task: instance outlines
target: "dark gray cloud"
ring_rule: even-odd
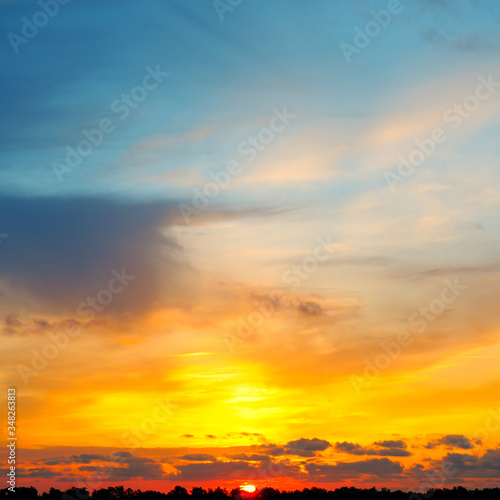
[[[50,479],[58,477],[59,473],[49,468],[42,467],[40,468],[25,469],[19,468],[16,469],[16,476],[24,478],[33,478]]]
[[[265,461],[265,468],[260,464],[253,465],[244,460],[237,460],[239,461],[207,463],[197,463],[175,466],[178,472],[167,476],[167,480],[178,481],[227,480],[234,479],[240,480],[243,478],[250,480],[262,477],[263,473],[270,474],[272,473],[273,477],[289,477],[300,478],[304,475],[298,465],[292,465],[279,462]]]
[[[13,327],[22,326],[23,322],[21,316],[17,314],[11,313],[4,317],[4,321],[7,326]]]
[[[435,28],[426,28],[422,30],[422,38],[429,42],[461,52],[477,52],[491,47],[491,43],[484,35],[477,33],[449,35],[444,33]]]
[[[311,300],[302,300],[298,299],[297,309],[302,313],[308,315],[314,315],[314,316],[323,314],[324,310],[321,304],[318,303]]]
[[[104,455],[98,454],[82,454],[80,455],[74,455],[67,457],[59,457],[44,459],[42,461],[44,464],[49,465],[72,464],[75,463],[87,464],[94,461],[103,461],[110,460],[110,458]]]
[[[343,452],[355,455],[363,455],[367,454],[365,448],[358,444],[346,442],[337,442],[334,446],[337,451],[342,452]]]
[[[92,465],[82,465],[77,469],[81,472],[97,472],[104,478],[111,481],[112,480],[120,481],[132,479],[164,479],[163,471],[160,463],[153,459],[135,456],[129,452],[123,451],[118,451],[109,455],[97,454],[87,454],[87,453],[65,457],[57,457],[44,459],[39,461],[45,465],[55,466],[59,465],[86,464],[95,463]],[[45,467],[36,468],[23,472],[23,477],[52,478],[60,475],[66,478],[67,474],[63,471],[55,470]]]
[[[431,461],[426,469],[421,466],[412,468],[415,476],[419,476],[423,478],[436,477],[442,476],[447,483],[452,483],[458,480],[481,478],[487,478],[500,479],[500,448],[487,450],[482,456],[478,456],[470,454],[450,453],[438,460]]]
[[[122,293],[116,295],[106,309],[133,312],[142,309],[159,297],[161,285],[160,275],[174,283],[183,265],[177,261],[175,267],[172,262],[181,258],[180,248],[172,240],[160,235],[157,229],[166,223],[170,213],[177,208],[168,203],[142,204],[93,198],[68,199],[64,198],[21,198],[0,196],[0,226],[10,233],[9,244],[2,247],[2,257],[0,261],[0,277],[21,287],[41,302],[47,305],[72,311],[89,296],[93,297],[108,284],[113,270],[135,276]]]
[[[438,465],[443,462],[448,462],[452,464],[461,472],[470,472],[479,473],[481,476],[493,472],[493,477],[500,477],[500,448],[486,450],[483,456],[477,456],[469,454],[449,453],[441,460],[434,463],[434,465]],[[470,477],[476,477],[475,474],[471,474]]]
[[[275,294],[267,294],[260,291],[256,292],[253,289],[248,292],[249,299],[252,301],[257,301],[269,310],[276,311],[295,311],[305,316],[320,316],[329,312],[322,302],[317,294],[305,294],[298,297],[284,295],[279,297]]]
[[[402,441],[381,441],[379,442],[375,442],[372,447],[364,447],[356,443],[342,442],[337,442],[334,446],[337,451],[355,455],[382,456],[403,457],[412,456],[411,452],[406,450],[406,444]]]
[[[405,442],[401,440],[384,440],[382,441],[378,441],[373,443],[374,446],[378,446],[386,448],[398,448],[403,449],[407,448],[407,446]]]
[[[347,478],[356,478],[362,475],[366,475],[381,478],[388,477],[397,474],[401,474],[404,469],[402,465],[397,462],[393,462],[386,458],[377,459],[347,463],[340,462],[334,465],[309,463],[305,465],[306,470],[314,481],[321,482],[332,482]]]
[[[446,435],[441,438],[431,441],[424,447],[430,449],[434,448],[438,446],[447,446],[451,448],[458,448],[466,450],[474,448],[474,446],[470,440],[466,436],[462,435]]]
[[[461,8],[465,5],[471,4],[474,5],[478,5],[477,0],[418,0],[420,5],[425,8],[435,8],[444,9],[447,11],[452,11],[457,16]]]
[[[288,442],[285,446],[286,453],[304,457],[314,457],[317,451],[323,451],[332,445],[328,441],[315,438],[311,439],[301,438],[300,439]]]
[[[229,458],[236,460],[251,461],[268,462],[272,459],[267,455],[258,454],[254,454],[250,455],[242,453],[238,453],[240,454],[229,455]]]
[[[316,438],[311,439],[301,438],[300,439],[288,442],[285,447],[290,450],[299,450],[318,451],[322,451],[326,449],[332,445],[328,441]]]
[[[407,457],[412,455],[412,453],[406,450],[402,449],[392,448],[394,449],[378,449],[375,454],[379,456],[401,457]]]
[[[14,326],[7,326],[0,330],[5,334],[9,335],[42,335],[51,332],[64,331],[70,328],[74,329],[80,326],[83,322],[73,319],[67,319],[60,321],[47,320],[42,318],[24,316],[24,317],[11,313],[3,319],[6,325],[12,324]],[[12,315],[19,319],[15,322],[11,322]]]
[[[428,26],[421,29],[421,38],[437,47],[441,47],[446,49],[463,53],[470,52],[478,52],[492,49],[496,45],[492,42],[496,34],[492,29],[489,33],[488,28],[484,23],[482,29],[478,29],[466,31],[458,31],[456,22],[450,26],[447,22],[451,16],[457,19],[470,16],[472,12],[479,13],[496,18],[496,14],[488,3],[471,0],[419,0],[421,11],[428,11],[430,21]],[[473,223],[462,224],[461,221],[457,221],[462,228],[484,229],[481,224]]]
[[[218,460],[213,455],[207,454],[188,454],[181,456],[175,458],[191,461],[206,461],[215,462]]]
[[[282,446],[276,444],[270,443],[261,446],[258,450],[267,455],[271,456],[294,455],[304,457],[316,457],[316,452],[325,450],[332,445],[328,441],[315,438],[311,439],[301,438],[290,442],[289,442]]]
[[[175,481],[205,480],[228,479],[241,479],[242,473],[250,475],[253,472],[257,472],[259,467],[254,467],[243,461],[237,461],[233,462],[199,463],[175,466],[179,473],[167,475],[167,479]]]
[[[264,450],[268,455],[275,456],[279,456],[283,455],[287,453],[287,451],[284,447],[273,445],[269,446],[271,447],[265,447]]]
[[[495,449],[491,449],[487,450],[485,454],[479,459],[478,464],[480,468],[482,468],[496,471],[500,471],[500,447]]]
[[[159,479],[164,479],[164,476],[161,464],[155,460],[144,457],[137,457],[128,452],[115,452],[107,459],[111,462],[120,464],[120,466],[111,466],[107,465],[99,466],[83,466],[78,469],[83,472],[98,471],[110,481],[120,481],[132,479],[142,479],[146,480]]]

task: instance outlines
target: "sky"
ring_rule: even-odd
[[[280,488],[370,486],[419,490],[455,485],[482,487],[497,485],[500,477],[500,345],[498,307],[500,276],[499,114],[500,110],[500,5],[494,0],[399,0],[316,1],[282,0],[12,1],[0,1],[2,117],[0,139],[0,379],[4,388],[16,388],[17,486],[99,489],[111,485],[170,491],[175,485],[232,488],[244,483]]]

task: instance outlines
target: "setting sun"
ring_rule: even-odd
[[[246,484],[241,486],[240,485],[240,490],[250,493],[254,493],[256,491],[256,487],[254,485],[250,485]]]

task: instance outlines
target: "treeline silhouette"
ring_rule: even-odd
[[[167,493],[136,490],[121,486],[95,490],[91,493],[85,488],[81,489],[73,488],[63,491],[53,488],[39,495],[35,487],[21,487],[12,492],[7,489],[0,490],[0,499],[9,498],[17,498],[23,500],[188,500],[431,500],[500,500],[500,489],[496,488],[468,490],[460,486],[449,489],[431,489],[424,493],[417,493],[399,490],[393,491],[386,488],[378,489],[360,489],[352,487],[343,487],[332,491],[316,487],[293,491],[279,490],[266,487],[251,494],[235,489],[229,491],[225,488],[207,489],[196,487],[189,492],[181,486],[177,486]]]

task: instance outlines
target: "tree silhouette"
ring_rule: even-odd
[[[375,488],[365,489],[360,489],[353,487],[342,487],[333,491],[315,487],[291,491],[279,490],[268,487],[263,488],[252,494],[245,493],[244,500],[500,500],[500,488],[493,488],[469,490],[461,486],[456,486],[451,489],[430,489],[425,493],[407,492],[399,490],[393,491],[386,488],[379,490]],[[200,487],[193,487],[190,493],[182,486],[176,486],[168,493],[127,489],[121,486],[96,489],[90,494],[85,488],[81,489],[73,487],[63,491],[53,488],[48,492],[39,495],[35,487],[18,487],[14,494],[6,489],[0,490],[0,499],[7,499],[14,498],[22,500],[138,500],[239,500],[243,498],[241,491],[237,487],[229,492],[224,488],[210,489],[206,490]]]

